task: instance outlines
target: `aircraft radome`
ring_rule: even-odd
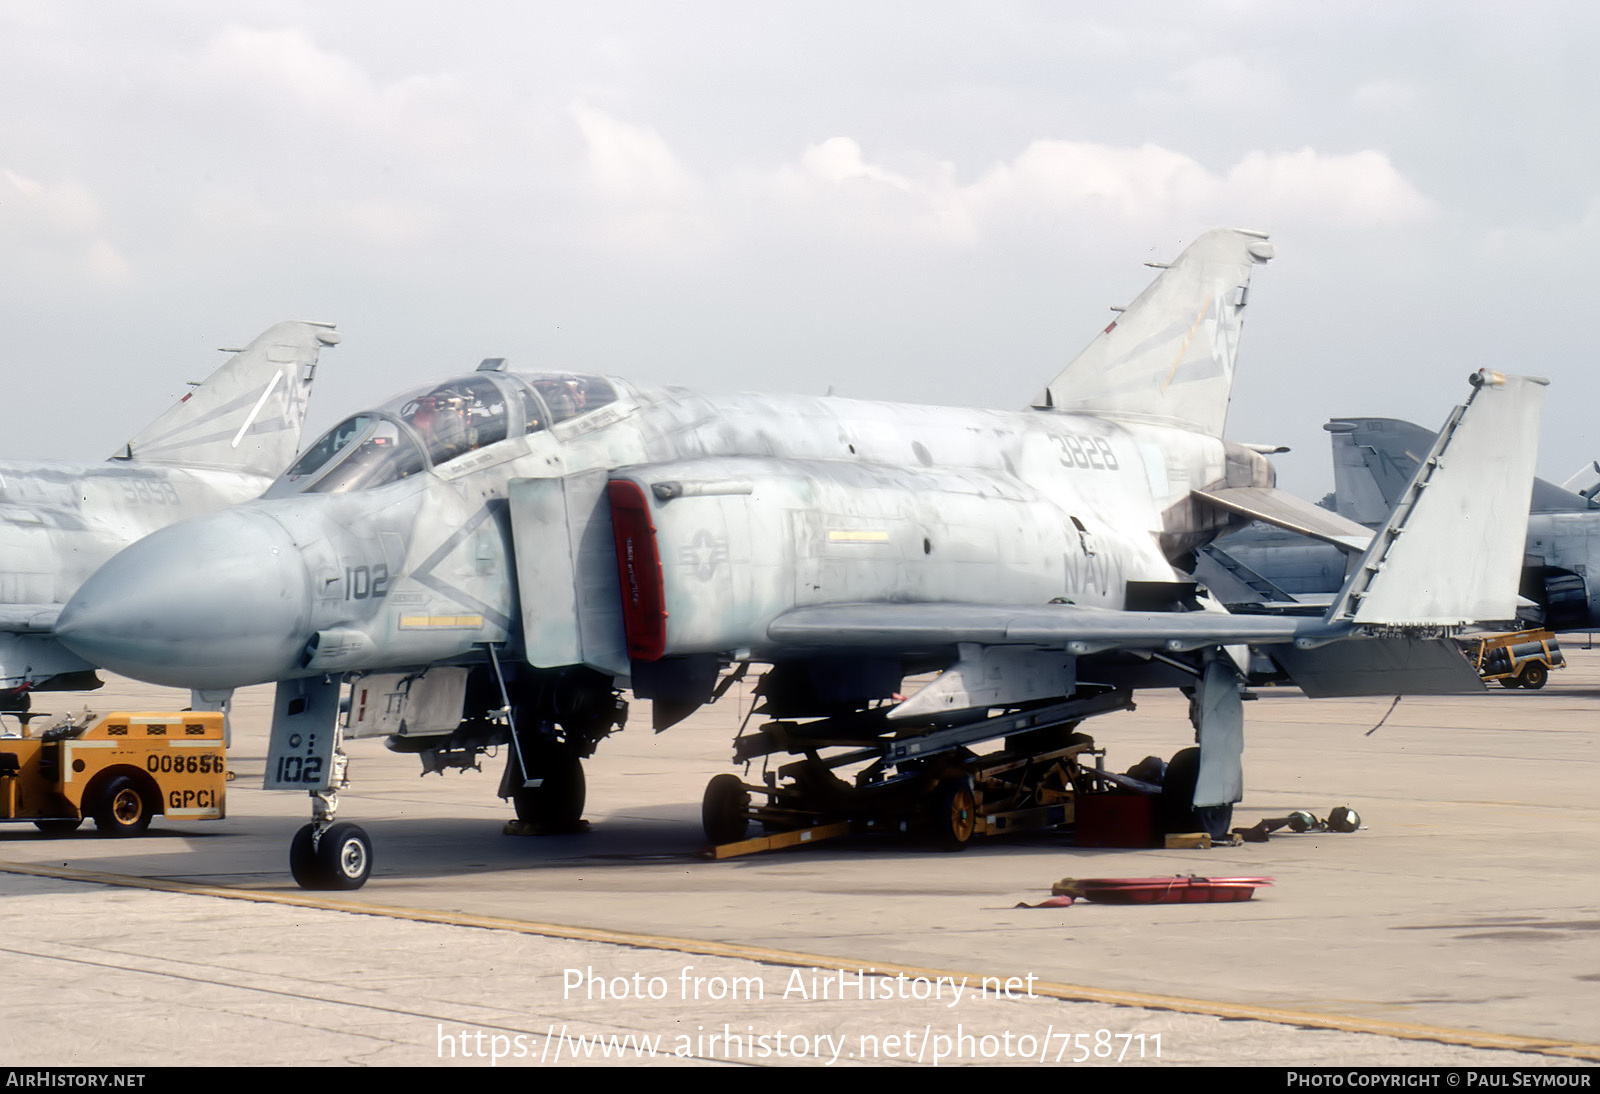
[[[340,340],[328,323],[285,322],[274,326],[228,360],[105,462],[96,464],[9,461],[0,464],[0,711],[24,713],[30,709],[32,691],[98,689],[97,664],[65,649],[53,638],[53,624],[68,599],[97,567],[137,539],[163,526],[259,496],[295,457],[320,348]]]
[[[938,766],[954,749],[1016,731],[1065,732],[1081,718],[1126,707],[1137,688],[1191,688],[1198,743],[1177,780],[1183,805],[1227,812],[1242,794],[1242,667],[1250,644],[1270,652],[1274,675],[1317,695],[1428,692],[1483,686],[1446,636],[1466,620],[1511,617],[1543,382],[1480,373],[1405,512],[1374,537],[1351,581],[1321,618],[1229,615],[1184,571],[1197,548],[1254,515],[1366,538],[1369,532],[1277,490],[1263,449],[1222,440],[1251,270],[1273,255],[1263,232],[1216,230],[1199,237],[1022,412],[767,395],[716,396],[567,372],[513,372],[499,359],[348,418],[309,450],[261,499],[152,534],[100,568],[62,613],[56,632],[78,654],[153,683],[213,689],[277,682],[266,786],[310,791],[314,819],[294,837],[290,867],[303,886],[356,888],[371,869],[371,843],[356,825],[333,822],[348,738],[381,735],[432,770],[469,766],[489,746],[511,744],[502,790],[522,818],[559,830],[581,819],[584,758],[623,720],[622,688],[650,701],[658,730],[683,718],[753,662],[769,666],[757,687],[766,711],[787,727],[763,747],[802,755],[800,778],[834,795],[919,783],[935,803],[960,795]],[[877,744],[880,757],[851,785],[835,777],[823,749],[842,740]],[[909,702],[892,701],[907,673],[943,671]],[[341,686],[351,687],[349,714],[340,720]]]

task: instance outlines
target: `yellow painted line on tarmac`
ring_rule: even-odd
[[[0,872],[384,917],[408,921],[506,931],[544,937],[747,960],[764,964],[849,972],[871,967],[877,975],[921,977],[966,977],[971,984],[996,974],[857,960],[745,944],[718,942],[615,930],[533,922],[499,917],[385,906],[305,893],[226,888],[181,881],[0,861]],[[1523,1052],[1600,1062],[1600,1044],[1431,1026],[1360,1017],[1035,981],[1032,987],[1033,996],[1183,1013],[1465,1046],[1473,1048]],[[1012,979],[1022,988],[1021,977],[999,974],[1000,984]]]

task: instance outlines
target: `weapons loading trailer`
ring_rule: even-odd
[[[762,783],[749,783],[732,774],[717,775],[708,785],[701,805],[711,858],[723,859],[869,831],[920,833],[941,849],[959,850],[973,838],[1063,827],[1078,821],[1080,804],[1118,790],[1150,792],[1159,788],[1104,771],[1104,752],[1076,728],[1086,717],[1134,708],[1130,692],[1108,691],[1091,697],[979,717],[965,722],[904,727],[887,721],[887,707],[805,721],[774,720],[735,740],[735,762],[746,762],[784,752],[801,758],[765,772]],[[1001,750],[979,755],[971,747],[1004,737]],[[761,826],[764,835],[747,839],[751,823]],[[859,766],[851,781],[835,772]]]

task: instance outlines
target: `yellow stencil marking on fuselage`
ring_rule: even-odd
[[[463,615],[459,616],[403,616],[399,624],[401,629],[456,628],[481,627],[484,618],[480,615]]]

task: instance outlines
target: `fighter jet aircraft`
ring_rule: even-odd
[[[960,773],[947,773],[950,749],[1002,736],[1023,741],[1064,733],[1084,717],[1128,707],[1135,688],[1189,688],[1200,750],[1188,750],[1181,805],[1229,809],[1242,790],[1241,647],[1268,645],[1284,677],[1319,695],[1482,688],[1453,645],[1432,641],[1467,620],[1510,614],[1516,591],[1504,562],[1517,556],[1528,488],[1542,382],[1482,373],[1398,515],[1376,536],[1336,604],[1316,620],[1228,615],[1183,570],[1199,545],[1255,516],[1348,537],[1350,523],[1277,491],[1263,451],[1222,440],[1251,269],[1273,256],[1264,233],[1223,229],[1200,236],[1021,413],[793,396],[714,396],[568,372],[512,372],[501,359],[350,417],[310,448],[260,500],[157,532],[112,559],[72,598],[56,631],[80,655],[149,682],[212,689],[277,682],[266,786],[311,792],[313,817],[291,844],[291,871],[307,887],[357,888],[371,869],[371,843],[357,825],[333,822],[348,738],[381,735],[432,770],[468,766],[489,746],[510,744],[502,795],[546,830],[575,824],[584,808],[582,761],[623,720],[622,688],[651,701],[657,730],[716,697],[753,662],[767,666],[758,690],[777,725],[759,734],[763,751],[790,751],[817,794],[843,793],[823,749],[866,742],[880,759],[857,777],[865,794],[916,784],[958,841],[971,828]],[[908,673],[942,671],[909,701],[896,698]],[[712,781],[707,815],[726,804]]]
[[[1593,630],[1600,626],[1600,586],[1590,585],[1589,576],[1600,571],[1600,489],[1573,481],[1561,486],[1536,477],[1533,482],[1519,588],[1526,603],[1518,615],[1555,631]],[[1384,523],[1438,436],[1424,427],[1396,419],[1347,415],[1328,421],[1335,475],[1334,503],[1338,514],[1369,528]],[[1311,603],[1338,590],[1350,559],[1350,548],[1316,541],[1278,530],[1232,536],[1210,546],[1208,562],[1259,578],[1269,586],[1256,592],[1281,605],[1289,598]],[[1226,580],[1208,569],[1219,594]],[[1252,600],[1250,592],[1240,593],[1241,602]]]
[[[0,462],[0,711],[27,712],[33,690],[89,690],[100,686],[94,663],[70,652],[54,640],[53,624],[68,599],[97,567],[129,544],[158,528],[258,496],[294,457],[320,348],[340,340],[329,324],[289,322],[276,325],[234,355],[103,464]]]

